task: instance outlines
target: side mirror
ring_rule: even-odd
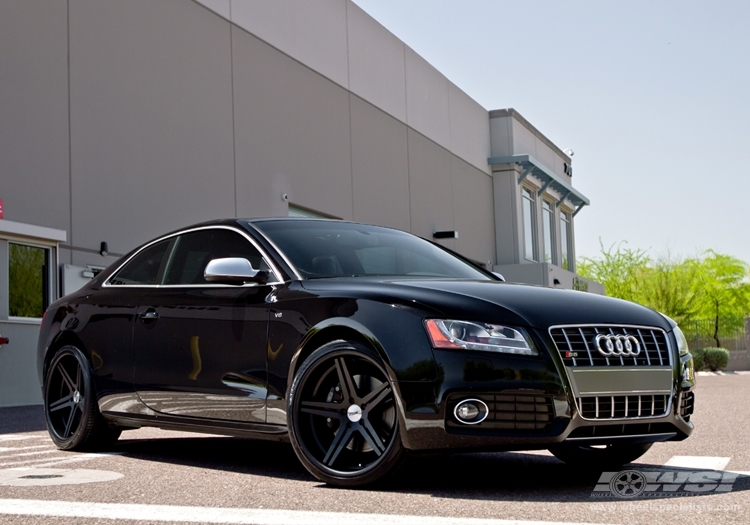
[[[249,282],[265,282],[267,278],[267,273],[253,268],[251,263],[247,259],[236,257],[230,257],[210,260],[204,271],[204,277],[207,282],[225,284],[242,285]]]
[[[506,282],[506,280],[503,275],[497,272],[492,272],[500,281],[505,282]]]

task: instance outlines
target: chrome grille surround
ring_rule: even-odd
[[[607,420],[636,419],[662,417],[668,414],[670,403],[668,394],[636,394],[632,395],[592,396],[580,397],[576,399],[582,418],[589,420]]]
[[[695,397],[693,392],[681,392],[679,400],[679,413],[686,421],[690,421],[690,416],[693,414],[694,408]]]
[[[565,366],[565,371],[573,390],[574,398],[580,417],[585,420],[599,422],[645,420],[665,417],[671,412],[674,393],[672,382],[673,366],[672,349],[668,334],[661,328],[633,325],[588,324],[584,325],[558,325],[550,327],[548,331]],[[617,339],[621,336],[637,338],[640,347],[639,355],[621,355],[605,356],[597,347],[602,334]]]
[[[548,331],[566,367],[623,366],[671,366],[672,362],[670,342],[666,332],[660,328],[631,325],[621,325],[592,324],[588,325],[560,325],[550,327]],[[641,346],[641,352],[635,356],[606,356],[600,353],[596,346],[597,338],[600,334],[618,336],[633,336],[638,340]]]

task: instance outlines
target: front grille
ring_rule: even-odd
[[[514,431],[545,431],[553,424],[554,414],[551,396],[500,393],[494,394],[458,394],[454,393],[449,398],[446,412],[448,416],[447,427],[467,429],[471,427],[477,429],[492,429]],[[456,405],[466,398],[480,399],[487,404],[489,411],[487,418],[479,424],[473,425],[467,425],[457,422],[453,416],[453,411]]]
[[[685,421],[689,421],[692,414],[694,410],[694,392],[683,392],[681,396],[679,408],[680,415],[682,416]]]
[[[666,333],[662,330],[657,328],[622,326],[601,326],[562,326],[550,328],[549,332],[566,366],[571,367],[616,366],[670,366],[669,346]],[[601,334],[634,336],[640,344],[640,353],[636,356],[605,356],[599,352],[594,339]]]
[[[659,394],[655,395],[625,395],[603,396],[589,396],[577,398],[577,402],[581,415],[584,419],[597,420],[603,420],[647,418],[664,416],[667,412],[669,395]]]

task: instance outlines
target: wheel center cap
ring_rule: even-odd
[[[76,391],[73,395],[73,402],[77,404],[80,403],[81,399],[81,395],[79,391]]]
[[[362,409],[358,405],[354,404],[349,407],[347,411],[347,415],[348,419],[352,422],[358,422],[362,417]]]

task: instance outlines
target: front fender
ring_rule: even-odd
[[[388,369],[393,381],[404,382],[418,382],[433,381],[439,376],[431,346],[423,326],[423,313],[418,310],[398,305],[385,304],[367,300],[353,300],[357,303],[350,316],[341,316],[324,319],[309,329],[292,356],[289,379],[289,385],[301,362],[316,349],[326,343],[338,339],[353,339],[365,343],[378,353]]]

